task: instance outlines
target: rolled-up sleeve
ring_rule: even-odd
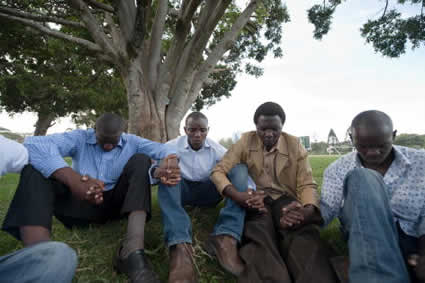
[[[72,157],[76,151],[78,146],[83,142],[85,142],[84,136],[86,132],[79,130],[73,131],[61,134],[54,134],[46,136],[40,136],[28,137],[25,139],[24,146],[28,149],[29,157],[29,163],[35,167],[44,177],[48,178],[57,170],[65,167],[69,167],[63,158],[64,157]]]
[[[312,173],[312,169],[308,159],[308,154],[300,142],[298,145],[297,174],[297,186],[296,190],[299,199],[303,205],[311,204],[317,207],[319,207],[318,199],[317,186],[316,182],[314,181]]]
[[[243,163],[244,159],[243,158],[243,142],[241,138],[237,143],[233,144],[220,161],[211,172],[210,177],[217,189],[220,194],[222,194],[225,187],[231,184],[230,180],[226,177],[228,173],[236,164]]]

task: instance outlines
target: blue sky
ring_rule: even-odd
[[[349,0],[338,7],[329,34],[319,41],[312,38],[313,26],[308,23],[306,10],[319,1],[290,0],[286,2],[291,16],[291,22],[285,25],[282,46],[285,55],[280,59],[267,58],[262,64],[264,68],[264,75],[258,79],[244,75],[238,76],[238,83],[231,97],[203,111],[209,118],[211,130],[210,137],[217,139],[231,136],[235,132],[241,132],[255,129],[252,120],[253,114],[258,105],[266,101],[274,101],[282,105],[287,115],[287,121],[283,130],[296,135],[309,135],[314,140],[325,140],[330,129],[333,128],[340,139],[344,138],[345,132],[353,117],[363,110],[378,109],[388,113],[392,118],[399,133],[414,133],[425,134],[425,48],[409,50],[400,58],[391,59],[374,52],[372,45],[366,44],[359,31],[360,27],[369,18],[378,18],[382,13],[385,1],[369,1]],[[31,114],[18,115],[10,119],[2,112],[0,126],[19,132],[31,132],[36,118]],[[49,131],[49,133],[62,131],[72,126],[67,119],[63,119]],[[412,13],[416,11],[408,6],[402,9],[407,13]]]

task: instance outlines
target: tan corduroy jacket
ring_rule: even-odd
[[[289,134],[282,132],[280,136],[277,149],[278,153],[276,159],[275,173],[282,191],[289,190],[289,194],[296,197],[303,205],[312,204],[318,207],[318,202],[317,185],[313,179],[311,167],[308,160],[308,153],[300,143],[298,138]],[[264,164],[263,145],[261,140],[254,130],[243,134],[240,140],[231,147],[226,153],[222,159],[211,172],[211,179],[215,184],[220,194],[227,185],[231,184],[226,175],[235,165],[239,163],[247,165],[249,174],[257,185],[258,179],[262,172]]]

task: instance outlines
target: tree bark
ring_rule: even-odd
[[[165,116],[164,108],[158,111],[157,106],[148,83],[147,75],[144,72],[141,66],[140,60],[135,59],[130,62],[127,69],[121,73],[127,92],[129,116],[128,125],[128,132],[141,136],[148,139],[160,142],[168,141],[167,132],[164,126]]]
[[[45,136],[49,128],[54,125],[53,121],[55,120],[55,115],[50,113],[43,113],[39,112],[38,115],[38,119],[35,125],[34,137],[35,136]]]

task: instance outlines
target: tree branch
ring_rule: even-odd
[[[115,9],[111,6],[103,3],[98,2],[94,0],[83,0],[86,2],[90,5],[97,8],[104,10],[111,13],[115,13]]]
[[[29,13],[16,10],[16,9],[4,7],[0,7],[0,12],[22,18],[29,19],[39,22],[51,22],[64,25],[80,28],[84,28],[86,26],[82,23],[63,19],[56,17],[41,15],[36,15]]]
[[[162,36],[164,29],[168,8],[168,0],[160,0],[158,6],[153,25],[151,34],[151,38],[149,51],[150,57],[149,55],[148,77],[149,75],[150,87],[152,91],[155,86],[159,70],[157,65],[160,63],[161,55],[161,44]]]
[[[388,7],[389,1],[390,0],[386,0],[386,4],[384,9],[383,14],[381,17],[382,18],[384,18],[385,15]]]
[[[222,57],[226,51],[230,49],[242,30],[249,20],[252,14],[256,9],[258,5],[258,0],[251,0],[250,2],[243,12],[239,16],[232,26],[232,28],[227,32],[225,34],[222,39],[218,44],[212,51],[208,57],[203,63],[194,78],[192,88],[191,86],[190,95],[187,101],[194,101],[199,94],[203,84],[206,81],[218,62]]]
[[[118,54],[117,49],[111,42],[109,38],[105,34],[101,24],[97,20],[90,11],[88,6],[81,0],[68,0],[71,6],[73,7],[81,13],[81,17],[87,28],[91,36],[98,45],[102,47],[104,52],[118,60]]]
[[[25,19],[7,14],[0,13],[0,17],[19,22],[25,25],[33,28],[45,34],[52,36],[56,38],[63,39],[77,44],[86,47],[89,51],[101,52],[103,51],[101,47],[97,44],[87,40],[70,35],[54,30],[28,19]]]

